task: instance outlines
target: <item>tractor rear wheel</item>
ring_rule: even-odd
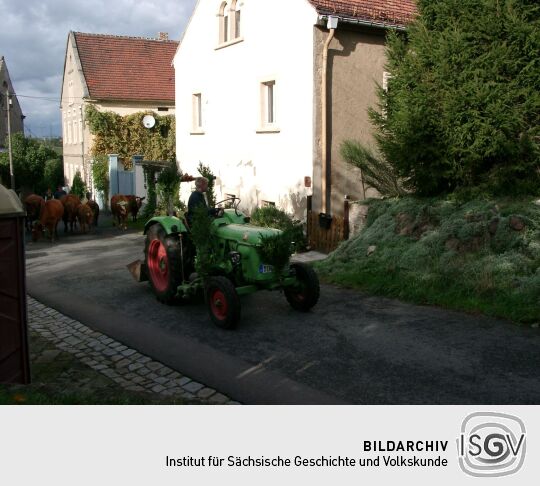
[[[291,268],[294,272],[299,285],[294,288],[286,288],[284,291],[286,298],[290,305],[296,310],[306,312],[316,305],[318,301],[320,293],[320,287],[317,275],[311,267],[302,263],[296,263],[291,265]]]
[[[241,309],[239,297],[234,286],[230,280],[224,277],[218,276],[209,278],[206,284],[206,299],[210,316],[214,324],[219,327],[225,329],[232,329],[236,326],[240,318]]]
[[[145,249],[145,263],[150,284],[154,293],[159,301],[170,305],[176,301],[177,288],[182,282],[182,267],[180,245],[182,244],[178,237],[174,236],[168,236],[163,228],[160,224],[155,224],[148,229],[146,238]]]

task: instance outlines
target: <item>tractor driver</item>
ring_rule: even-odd
[[[207,178],[203,177],[199,177],[195,179],[195,189],[190,196],[188,203],[187,221],[190,227],[193,221],[195,209],[200,206],[208,208],[208,204],[206,192],[207,191],[209,182]],[[212,208],[208,210],[209,215],[214,216],[219,215],[219,209]]]

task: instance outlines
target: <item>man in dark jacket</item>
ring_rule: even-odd
[[[208,188],[208,179],[204,177],[199,177],[195,179],[195,191],[192,192],[188,201],[188,205],[187,220],[189,225],[191,226],[193,221],[195,210],[198,207],[203,207],[208,208],[208,202],[206,196],[206,192]],[[208,210],[210,215],[214,215],[216,209],[212,209]]]
[[[59,199],[63,196],[67,195],[67,193],[63,188],[62,186],[58,186],[56,191],[54,194],[54,199]]]

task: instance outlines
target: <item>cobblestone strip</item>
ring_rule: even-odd
[[[180,397],[190,399],[198,399],[210,404],[240,404],[226,395],[193,380],[149,357],[144,355],[101,333],[94,331],[81,323],[68,317],[28,296],[28,323],[30,328],[52,343],[59,349],[73,355],[83,363],[112,380],[126,390],[137,392],[149,392],[165,397]]]

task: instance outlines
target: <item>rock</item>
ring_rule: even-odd
[[[404,213],[400,213],[396,215],[395,220],[396,220],[395,233],[404,236],[408,236],[412,235],[414,228],[414,220],[410,214]]]
[[[523,220],[520,217],[516,216],[511,216],[509,220],[509,224],[511,228],[515,231],[521,231],[525,228],[525,224]]]
[[[360,233],[365,226],[368,214],[369,206],[365,204],[356,203],[352,203],[350,206],[349,219],[350,223],[350,237],[354,236]]]
[[[376,251],[377,247],[374,245],[370,245],[372,246],[369,246],[366,253],[368,257],[370,256]]]

